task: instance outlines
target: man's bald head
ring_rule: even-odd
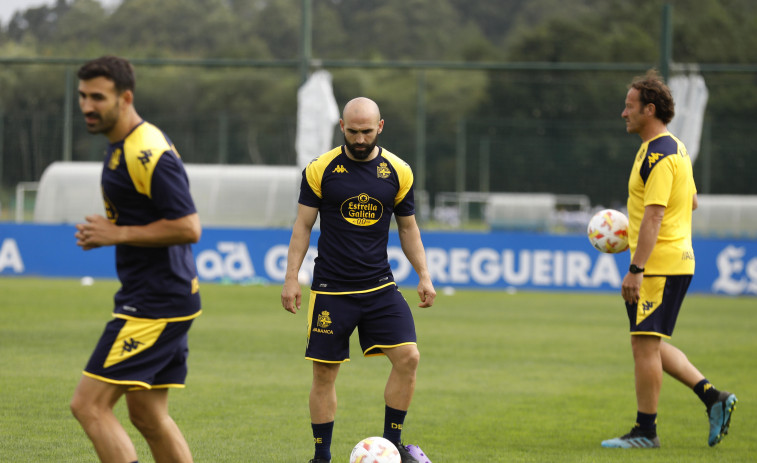
[[[358,97],[349,101],[344,107],[342,117],[345,120],[352,120],[353,118],[368,119],[373,120],[377,122],[381,119],[379,107],[373,100],[365,97]]]
[[[382,131],[384,122],[381,118],[379,107],[373,100],[363,97],[358,97],[349,101],[344,107],[340,126],[344,134],[348,154],[356,160],[370,160],[378,153],[376,146],[378,134]]]

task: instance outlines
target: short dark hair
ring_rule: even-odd
[[[642,107],[648,104],[654,104],[656,109],[655,116],[667,125],[673,118],[675,114],[675,104],[670,90],[661,77],[655,69],[650,69],[645,76],[636,77],[628,88],[633,88],[639,91],[639,96]]]
[[[104,77],[114,82],[115,88],[118,93],[122,93],[127,90],[135,91],[135,74],[134,69],[130,62],[126,59],[114,56],[103,56],[86,63],[79,68],[77,75],[80,80],[89,80],[98,77]]]

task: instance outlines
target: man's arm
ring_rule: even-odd
[[[282,289],[281,298],[282,305],[288,312],[295,313],[301,308],[301,289],[298,278],[299,271],[309,246],[312,228],[317,218],[319,209],[299,204],[297,217],[293,228],[288,251],[287,260],[287,265],[284,284]]]
[[[631,263],[641,268],[644,267],[652,252],[656,244],[665,211],[665,206],[659,205],[650,205],[645,207],[644,214],[640,226],[638,241],[636,249]],[[643,279],[643,273],[631,274],[629,271],[624,278],[622,284],[622,293],[623,299],[630,303],[637,303],[639,299],[641,283]]]
[[[88,250],[100,247],[120,244],[144,247],[159,247],[183,244],[191,244],[199,241],[201,234],[201,227],[198,213],[193,213],[177,219],[161,219],[145,225],[118,226],[101,215],[96,214],[85,217],[86,222],[76,225],[77,231],[75,235],[77,242],[84,250]]]
[[[414,216],[410,216],[396,216],[398,227],[400,241],[403,252],[412,265],[419,277],[418,293],[421,301],[418,307],[428,307],[432,306],[436,295],[427,266],[425,251],[421,238],[419,229]]]

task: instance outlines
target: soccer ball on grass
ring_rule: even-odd
[[[628,219],[622,212],[612,209],[605,209],[596,213],[589,222],[587,229],[588,238],[592,245],[598,250],[604,253],[619,253],[628,249]]]
[[[382,437],[370,437],[362,440],[353,448],[350,457],[350,463],[401,463],[401,458],[397,449],[390,441]]]

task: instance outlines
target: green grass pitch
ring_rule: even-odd
[[[739,399],[729,435],[716,448],[708,448],[705,409],[693,393],[667,375],[663,382],[658,421],[661,450],[621,450],[600,448],[600,441],[627,432],[636,416],[632,363],[624,308],[619,295],[521,292],[461,291],[445,296],[441,290],[433,309],[414,309],[421,353],[417,389],[403,435],[405,442],[419,444],[434,463],[501,462],[651,462],[752,462],[757,454],[757,412],[757,299],[690,295],[685,302],[673,340],[717,387],[735,392]],[[190,370],[186,389],[171,391],[171,413],[185,434],[197,462],[303,463],[313,456],[307,403],[312,365],[304,359],[306,313],[291,315],[280,307],[278,286],[240,286],[207,284],[202,287],[204,311],[190,332]],[[93,286],[80,286],[79,281],[0,277],[0,462],[96,462],[92,447],[67,406],[83,367],[109,316],[116,281],[96,281]],[[362,438],[382,433],[384,383],[390,367],[386,358],[363,358],[353,341],[351,361],[342,367],[337,384],[339,400],[333,447],[334,463],[346,463],[352,446]],[[136,444],[141,463],[153,462],[145,443],[127,420],[123,400],[115,409]],[[413,308],[418,300],[413,288],[402,289]]]

